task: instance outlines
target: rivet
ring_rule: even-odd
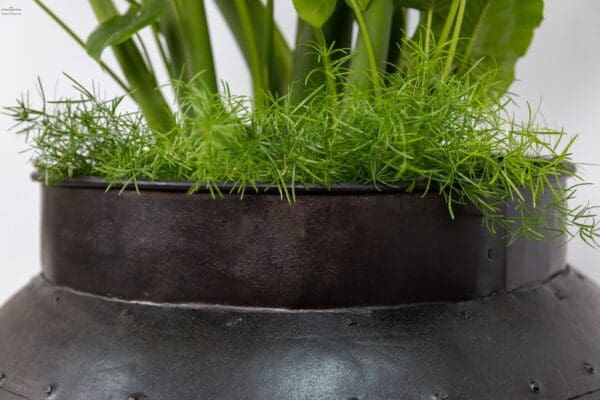
[[[50,396],[53,392],[54,391],[54,387],[51,385],[49,385],[44,388],[44,393],[46,396]]]
[[[345,325],[348,326],[353,326],[357,324],[357,321],[355,319],[347,318],[344,321]]]
[[[564,294],[559,291],[555,291],[554,293],[556,298],[562,301],[562,300],[566,299],[565,298]]]
[[[541,386],[537,381],[533,380],[529,382],[529,388],[531,392],[536,393],[540,392],[541,388]]]
[[[0,386],[1,388],[4,383],[6,378],[6,376],[4,373],[0,373]]]
[[[448,400],[449,398],[447,394],[445,393],[438,393],[437,395],[436,393],[436,398],[440,399],[441,400]]]
[[[240,317],[238,317],[231,320],[226,323],[227,326],[230,327],[238,326],[242,322],[242,318]]]
[[[460,313],[459,311],[459,316],[462,318],[466,319],[470,319],[471,317],[471,315],[466,311],[461,311]]]
[[[591,364],[586,362],[585,364],[584,362],[584,367],[588,373],[593,374],[595,373],[595,367]]]

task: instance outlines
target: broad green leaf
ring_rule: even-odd
[[[102,53],[105,48],[122,43],[129,39],[140,30],[149,25],[157,21],[167,7],[167,0],[142,0],[140,6],[132,5],[124,15],[119,15],[109,19],[101,24],[92,32],[87,41],[86,46],[88,52],[94,59],[100,59]]]
[[[478,62],[475,72],[479,74],[494,72],[502,93],[514,82],[515,66],[519,58],[525,55],[531,43],[534,32],[543,19],[543,0],[468,0],[466,3],[465,16],[462,24],[455,68],[458,72],[463,71]],[[434,35],[439,34],[446,18],[452,0],[439,0],[434,3],[434,14],[432,30]]]
[[[294,6],[300,18],[309,24],[317,28],[321,28],[330,18],[333,14],[336,8],[337,0],[293,0]]]
[[[371,0],[354,0],[357,4],[360,11],[365,11],[368,7],[369,4]],[[352,0],[346,0],[346,3],[352,8],[353,8],[352,4]]]
[[[472,63],[481,59],[481,63],[478,67],[481,72],[496,70],[496,79],[501,80],[506,90],[515,79],[515,65],[519,58],[525,55],[531,43],[535,29],[539,26],[543,19],[543,0],[470,0],[467,3],[467,10],[461,33],[462,37],[469,38],[461,47],[467,60]]]

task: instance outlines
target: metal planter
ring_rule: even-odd
[[[132,190],[105,192],[104,182],[84,178],[43,190],[43,272],[0,310],[0,399],[136,399],[462,399],[600,399],[600,289],[566,265],[565,247],[560,239],[547,242],[521,241],[508,248],[500,237],[489,235],[478,212],[464,207],[452,221],[442,199],[435,194],[403,193],[402,189],[379,192],[368,186],[342,185],[329,192],[319,188],[298,191],[295,205],[289,205],[275,189],[215,199],[205,191],[187,196],[187,183],[141,183],[139,194]]]

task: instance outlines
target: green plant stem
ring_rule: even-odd
[[[36,4],[53,20],[81,47],[85,50],[86,46],[85,42],[71,29],[65,24],[63,20],[45,5],[42,1],[38,0],[34,0],[35,5]],[[100,60],[96,60],[100,67],[107,73],[108,73],[111,77],[125,92],[129,93],[131,90],[126,84],[110,67]]]
[[[332,114],[337,114],[338,102],[337,100],[338,96],[337,89],[337,85],[334,77],[334,73],[330,57],[330,49],[329,49],[324,35],[322,29],[315,28],[314,31],[318,43],[321,48],[321,53],[320,55],[323,65],[327,88],[330,100],[330,104],[332,108]]]
[[[275,27],[274,14],[274,0],[267,0],[265,10],[265,28],[263,34],[262,60],[263,70],[263,76],[265,87],[270,88],[270,75],[277,73],[273,68],[273,64],[272,60],[273,56],[273,47]]]
[[[394,13],[394,0],[372,0],[364,14],[361,12],[356,0],[350,0],[360,31],[356,47],[356,53],[351,65],[351,79],[363,88],[375,87],[376,91],[381,84],[380,71],[384,68],[388,58],[388,54],[392,21]],[[366,70],[370,72],[370,78],[364,74]]]
[[[426,15],[425,38],[424,53],[428,56],[430,52],[432,37],[433,33],[432,30],[433,12],[433,8],[428,9]]]
[[[183,80],[187,82],[191,81],[191,76],[186,67],[186,57],[181,38],[180,29],[178,25],[175,5],[173,1],[170,1],[164,13],[158,21],[159,29],[160,33],[164,36],[169,56],[169,61],[167,65],[170,72],[170,76],[175,80]]]
[[[132,90],[131,94],[138,104],[150,127],[153,129],[164,132],[171,130],[173,121],[173,116],[167,103],[159,89],[156,78],[149,69],[144,60],[143,56],[132,39],[130,39],[120,44],[112,47],[116,58],[124,74],[131,86]],[[90,3],[100,23],[101,23],[119,14],[117,9],[111,0],[90,0]]]
[[[392,20],[392,26],[390,36],[388,55],[388,61],[387,72],[394,72],[400,64],[402,57],[402,47],[406,38],[406,31],[408,23],[408,14],[406,9],[400,5],[400,1],[396,0],[394,7],[394,12]]]
[[[159,51],[160,56],[164,66],[169,74],[171,79],[175,79],[175,76],[171,73],[171,69],[169,67],[171,63],[167,55],[167,53],[161,40],[160,33],[160,26],[156,23],[152,25],[152,33],[156,46]]]
[[[444,70],[444,78],[451,72],[455,56],[456,56],[456,51],[460,37],[460,34],[465,11],[466,4],[466,0],[460,0],[460,3],[455,23],[454,29],[453,36],[451,40],[449,52]]]
[[[297,25],[295,45],[295,49],[293,55],[293,66],[291,80],[291,94],[290,99],[292,104],[298,104],[304,99],[306,90],[307,89],[319,86],[320,82],[316,81],[314,74],[310,82],[307,79],[308,74],[318,68],[318,57],[314,54],[314,50],[311,49],[311,44],[316,41],[314,30],[311,25],[297,17]]]
[[[272,60],[272,66],[270,69],[269,90],[274,94],[285,94],[291,81],[292,65],[292,53],[288,45],[279,28],[274,23],[273,27]],[[248,45],[245,31],[242,27],[240,17],[236,5],[235,0],[220,0],[215,2],[233,34],[248,65],[252,63],[252,55],[251,46]],[[245,2],[250,14],[251,22],[251,27],[254,31],[253,36],[257,38],[265,37],[263,31],[266,25],[265,20],[265,7],[260,0],[246,0]]]
[[[241,28],[244,33],[245,47],[247,47],[249,56],[249,67],[252,78],[255,103],[259,105],[263,104],[263,99],[266,88],[263,75],[263,70],[261,60],[261,52],[258,46],[256,32],[252,25],[252,21],[246,1],[248,0],[235,0],[235,3],[241,26]]]
[[[152,75],[156,76],[156,71],[154,67],[148,50],[143,39],[139,33],[138,32],[135,36],[135,37],[141,48],[141,51],[147,66],[149,70]]]
[[[459,4],[461,0],[452,0],[451,6],[449,11],[446,17],[443,27],[437,42],[437,53],[439,54],[442,50],[448,43],[448,38],[458,10]]]
[[[326,83],[326,77],[322,74],[310,74],[320,67],[319,55],[314,48],[315,43],[328,50],[330,65],[347,54],[346,50],[350,48],[352,39],[353,12],[344,1],[339,1],[334,13],[321,30],[327,45],[323,46],[314,29],[311,25],[298,18],[295,49],[293,55],[293,67],[291,80],[293,87],[290,98],[292,104],[301,104],[307,93],[321,85]],[[345,67],[345,65],[338,65],[338,67]]]
[[[185,67],[188,71],[187,76],[193,80],[196,86],[214,93],[218,91],[214,62],[204,3],[204,0],[173,0],[175,8],[178,25],[180,28],[180,45],[182,45],[185,56]]]

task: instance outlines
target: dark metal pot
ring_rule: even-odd
[[[464,207],[452,222],[442,199],[435,194],[403,193],[402,189],[379,192],[369,186],[342,185],[329,192],[319,188],[298,191],[295,205],[289,205],[276,190],[213,199],[208,192],[186,195],[189,185],[181,183],[141,183],[139,196],[134,190],[105,192],[105,182],[83,178],[43,190],[43,273],[0,309],[0,399],[112,400],[264,399],[477,399],[600,399],[600,335],[600,289],[566,265],[564,241],[537,242],[521,241],[507,248],[503,240],[488,233],[478,212]]]

